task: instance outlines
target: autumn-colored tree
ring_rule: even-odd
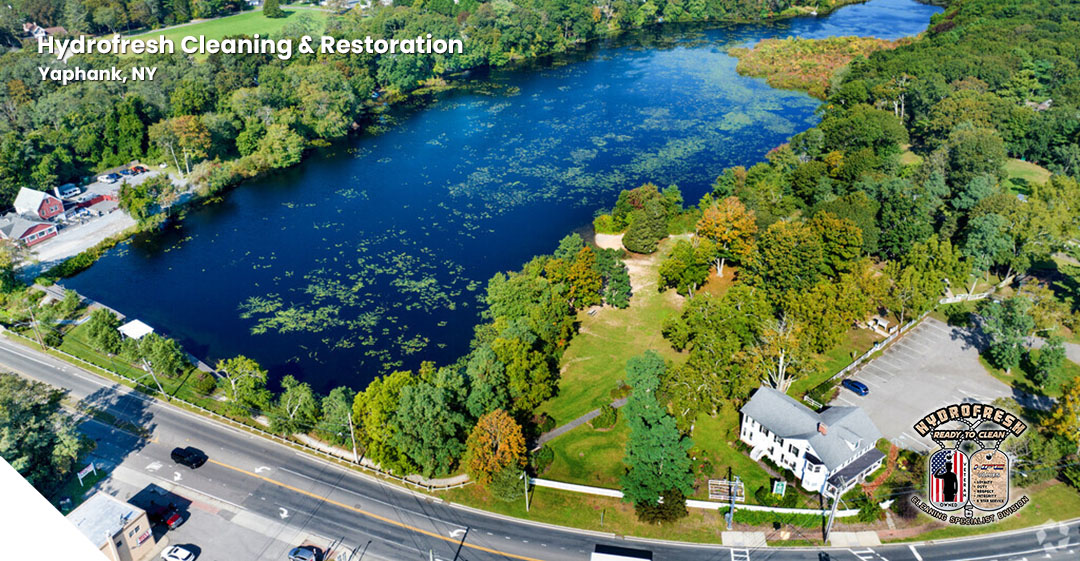
[[[191,170],[191,160],[205,158],[211,145],[210,133],[198,116],[190,115],[185,115],[159,122],[149,128],[150,140],[160,148],[171,155],[178,171],[183,174],[177,154],[178,149],[182,154],[184,159],[184,169],[189,175]]]
[[[1062,395],[1058,400],[1050,415],[1043,421],[1044,426],[1055,434],[1063,437],[1072,442],[1078,443],[1078,452],[1080,452],[1080,377],[1076,377],[1062,388]]]
[[[521,469],[524,464],[525,443],[521,427],[508,413],[501,409],[497,409],[479,418],[467,440],[464,466],[470,477],[479,484],[486,486],[490,484],[494,475],[506,469]]]
[[[601,293],[603,286],[603,279],[599,270],[596,265],[596,256],[593,250],[587,247],[583,247],[570,259],[554,259],[548,262],[545,269],[548,277],[553,282],[562,286],[563,292],[569,305],[576,309],[580,309],[602,303]]]
[[[851,220],[844,218],[840,218],[829,212],[817,212],[809,222],[811,227],[817,231],[822,240],[823,262],[824,273],[832,277],[837,277],[842,273],[850,271],[862,251],[863,242],[861,229]]]
[[[716,244],[715,263],[718,277],[723,277],[723,268],[727,259],[740,262],[744,261],[753,251],[754,237],[757,231],[754,212],[746,208],[737,197],[728,197],[705,209],[696,227],[697,235],[710,240]]]

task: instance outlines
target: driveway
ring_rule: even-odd
[[[1019,397],[1010,386],[992,377],[978,361],[979,335],[971,330],[953,327],[929,317],[886,349],[883,354],[860,369],[851,377],[864,383],[871,389],[869,395],[861,397],[844,388],[830,405],[861,406],[888,440],[902,448],[919,451],[925,451],[938,447],[928,438],[919,438],[912,427],[917,420],[941,406],[971,400],[988,403],[1000,397]]]

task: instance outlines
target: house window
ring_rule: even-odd
[[[798,449],[793,445],[789,444],[788,449],[791,453],[796,456],[800,455]]]

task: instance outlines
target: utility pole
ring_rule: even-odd
[[[529,499],[529,478],[527,472],[523,470],[523,474],[522,478],[524,481],[524,485],[525,503],[527,514],[530,510]]]
[[[827,544],[840,499],[840,489],[845,488],[845,478],[841,476],[839,479],[839,486],[834,487],[835,493],[831,510],[824,533],[824,540]]]

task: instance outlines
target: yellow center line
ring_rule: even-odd
[[[454,544],[458,544],[460,540],[448,537],[370,512],[334,500],[324,496],[277,481],[256,473],[211,459],[209,462],[289,490],[333,505],[398,527],[439,539]],[[474,544],[464,543],[465,547],[493,554],[525,561],[542,561],[542,560],[510,553]]]

